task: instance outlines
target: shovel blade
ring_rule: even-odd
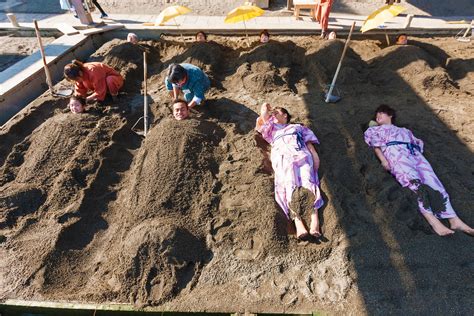
[[[326,94],[325,97],[325,102],[328,103],[336,103],[342,99],[340,96],[332,95],[330,95]]]
[[[53,93],[57,96],[62,97],[67,97],[72,95],[73,94],[73,90],[71,89],[60,89],[56,91]]]

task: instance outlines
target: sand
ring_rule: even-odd
[[[247,312],[312,312],[356,314],[469,314],[474,308],[472,238],[458,232],[450,239],[436,236],[418,213],[415,194],[401,187],[382,167],[362,137],[375,108],[384,101],[398,110],[398,125],[409,128],[425,142],[426,155],[450,194],[454,207],[465,221],[474,225],[474,212],[472,201],[474,167],[473,72],[474,47],[450,38],[410,38],[410,45],[386,47],[377,40],[353,41],[337,83],[344,97],[338,104],[325,104],[321,97],[322,90],[331,79],[344,44],[340,41],[323,41],[315,37],[277,37],[266,45],[247,47],[241,38],[212,37],[213,42],[183,45],[171,38],[141,43],[141,48],[117,39],[103,45],[90,59],[107,62],[125,75],[127,87],[115,104],[110,100],[78,116],[66,110],[67,100],[43,96],[32,102],[28,110],[0,129],[0,299],[65,300],[100,303],[110,302],[131,303],[139,307],[154,306],[165,310]],[[325,205],[320,213],[323,239],[299,243],[291,232],[295,231],[274,201],[271,170],[265,146],[252,129],[262,101],[286,107],[297,121],[311,127],[322,143],[317,149],[321,160],[320,176]],[[191,120],[178,122],[171,119],[170,100],[162,82],[170,62],[190,62],[203,68],[211,78],[212,86],[205,105],[193,111]],[[143,98],[141,94],[142,49],[150,51],[148,88],[153,125],[145,140],[129,130],[141,114]],[[297,201],[303,213],[311,201],[303,189]]]

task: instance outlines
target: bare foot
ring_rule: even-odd
[[[319,222],[317,211],[316,211],[311,214],[311,215],[310,234],[315,237],[320,237],[321,235],[320,231]]]
[[[474,229],[465,223],[458,217],[456,217],[448,219],[451,227],[451,229],[461,231],[471,236],[474,236]]]
[[[442,236],[448,236],[453,234],[456,233],[452,230],[443,225],[440,220],[430,213],[422,213],[437,235]]]
[[[302,221],[298,218],[296,218],[294,222],[295,222],[296,231],[296,235],[297,239],[303,240],[304,239],[308,236],[308,232],[305,226]]]

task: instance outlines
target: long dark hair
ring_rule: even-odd
[[[86,104],[86,99],[84,97],[76,95],[74,95],[71,97],[71,101],[72,100],[80,102],[82,106],[85,106]]]
[[[287,122],[285,123],[289,124],[291,120],[291,116],[289,112],[285,108],[281,107],[275,107],[274,110],[279,110],[285,114],[287,115]]]
[[[70,64],[67,64],[64,68],[64,76],[69,80],[76,80],[80,77],[80,73],[82,70],[84,65],[81,61],[77,60],[73,60]]]
[[[396,111],[392,108],[389,106],[385,104],[382,104],[378,106],[378,107],[375,111],[374,118],[374,120],[378,112],[379,113],[384,113],[392,117],[391,118],[392,123],[395,123],[396,115]]]

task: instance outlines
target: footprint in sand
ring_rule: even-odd
[[[258,239],[256,239],[252,238],[251,243],[251,247],[248,249],[237,249],[233,252],[236,257],[241,260],[255,260],[262,252],[263,246],[262,248],[263,242]]]

